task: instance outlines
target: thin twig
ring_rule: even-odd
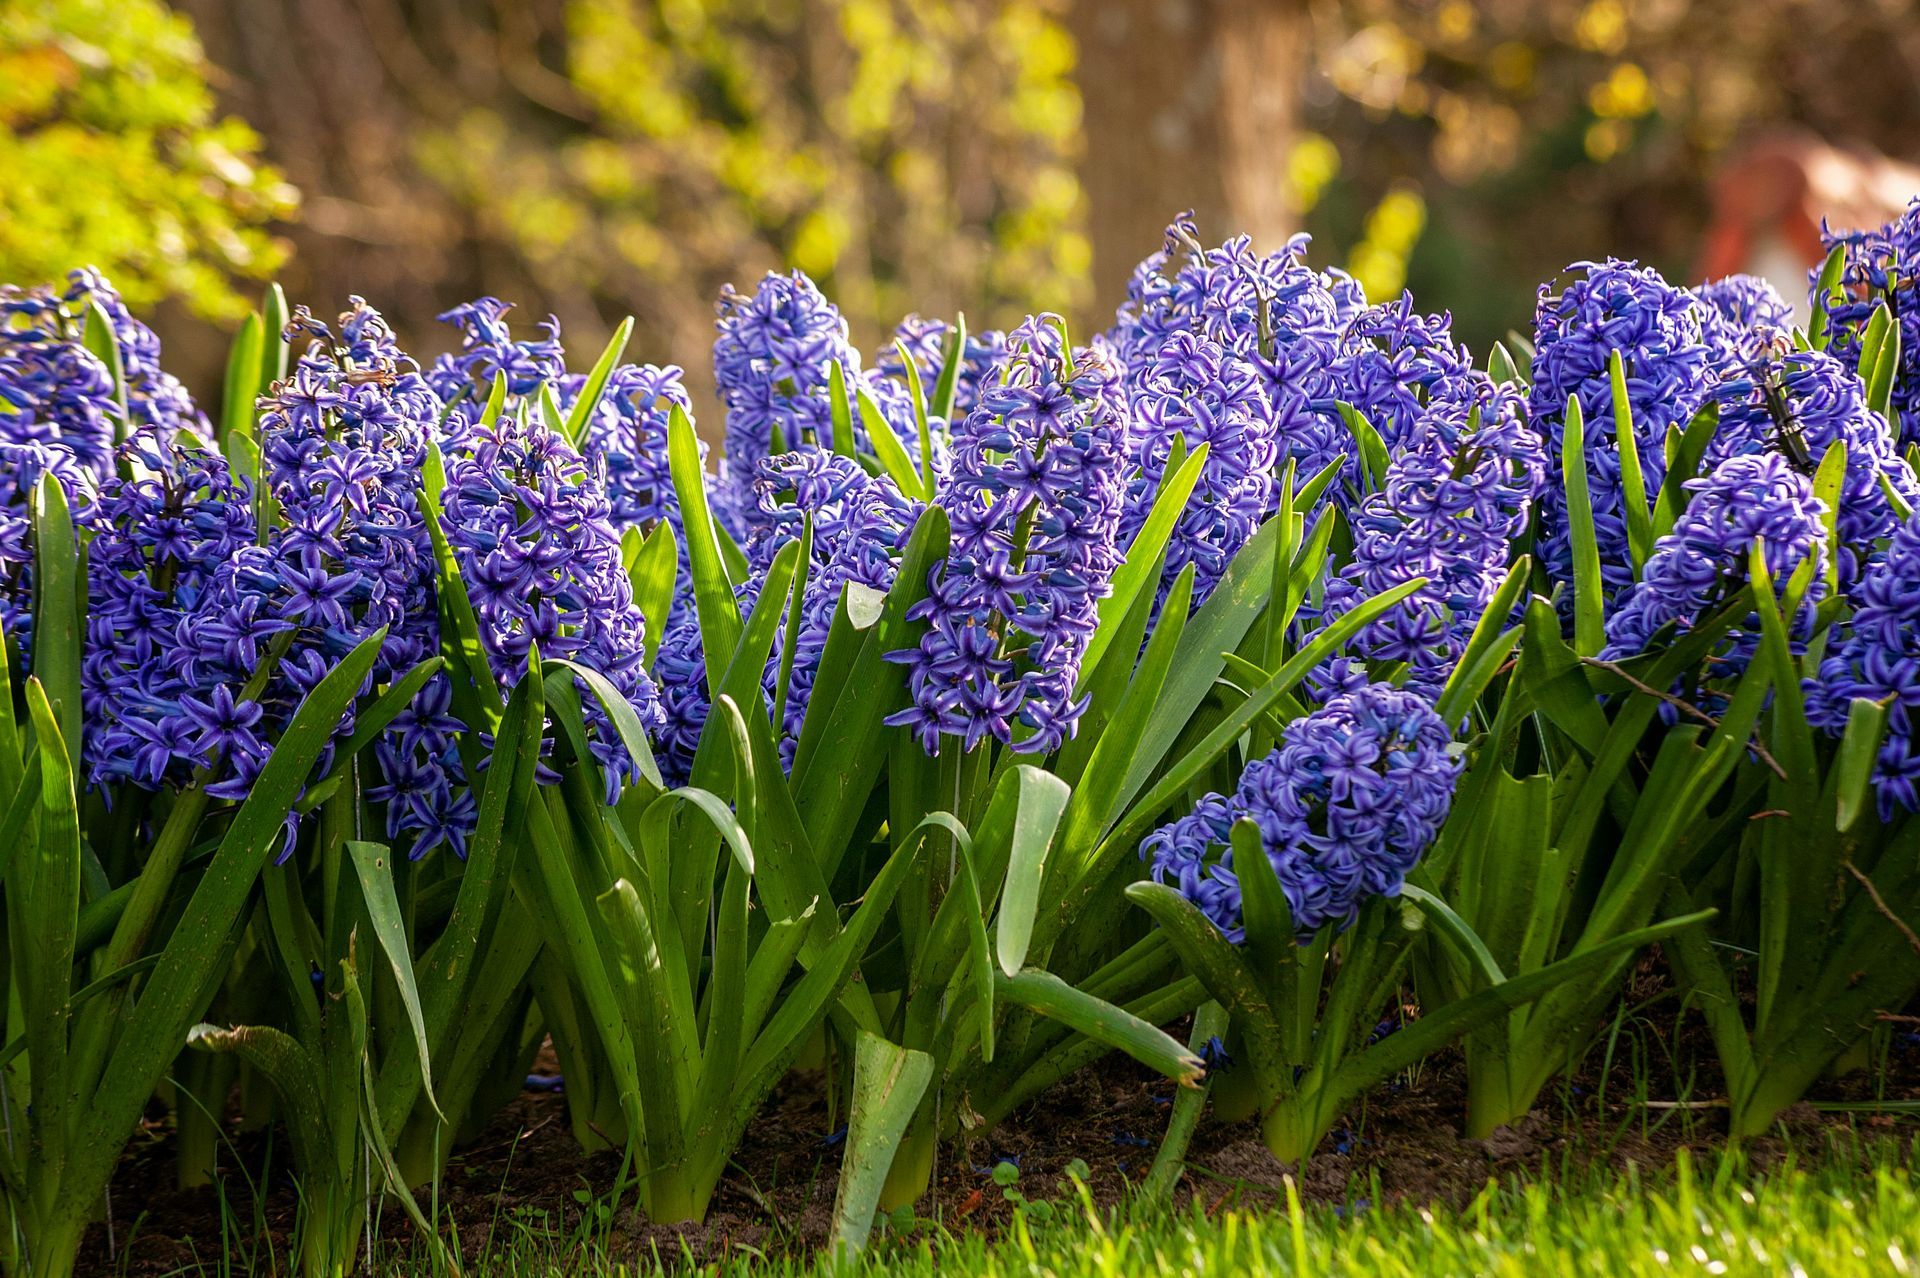
[[[1691,703],[1673,694],[1656,688],[1640,680],[1616,663],[1595,657],[1581,656],[1580,661],[1584,664],[1603,670],[1618,677],[1635,689],[1673,706],[1685,716],[1716,730],[1721,726],[1720,721]],[[1781,780],[1789,780],[1786,772],[1757,739],[1748,739],[1747,748],[1758,758]]]
[[[1920,936],[1889,907],[1870,878],[1848,859],[1842,864],[1865,889],[1876,909],[1902,933],[1911,948],[1920,956]]]

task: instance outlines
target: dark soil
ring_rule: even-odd
[[[1406,1200],[1458,1209],[1498,1178],[1545,1170],[1565,1178],[1590,1170],[1668,1167],[1682,1148],[1707,1155],[1722,1143],[1712,1054],[1696,1019],[1680,1018],[1650,970],[1636,984],[1642,1011],[1620,1019],[1571,1079],[1551,1089],[1525,1121],[1482,1142],[1463,1137],[1464,1070],[1458,1055],[1444,1052],[1373,1096],[1321,1145],[1299,1179],[1306,1200],[1349,1210]],[[1066,1197],[1065,1168],[1079,1159],[1096,1204],[1113,1205],[1146,1173],[1166,1124],[1172,1085],[1123,1057],[1114,1057],[1057,1087],[995,1130],[941,1149],[933,1189],[916,1211],[950,1230],[998,1230],[1015,1210],[992,1171],[1004,1159],[1017,1163],[1017,1192],[1033,1200]],[[90,1232],[79,1272],[159,1275],[216,1262],[223,1244],[242,1256],[286,1255],[297,1200],[285,1154],[262,1133],[236,1135],[217,1187],[176,1190],[170,1128],[162,1116],[143,1129],[129,1151],[113,1189],[114,1250],[104,1224]],[[658,1227],[640,1217],[627,1196],[610,1228],[587,1227],[618,1256],[707,1261],[734,1250],[806,1252],[827,1238],[841,1148],[822,1078],[801,1073],[789,1078],[747,1134],[702,1226]],[[468,1260],[511,1247],[522,1233],[565,1241],[609,1191],[620,1169],[617,1155],[585,1155],[571,1136],[562,1095],[528,1090],[497,1116],[480,1139],[455,1155],[441,1189],[441,1216],[461,1223],[460,1251]],[[1286,1171],[1266,1150],[1255,1123],[1224,1125],[1202,1119],[1178,1196],[1198,1196],[1209,1211],[1282,1202]],[[1781,1136],[1749,1143],[1749,1157],[1761,1171],[1792,1150],[1803,1159],[1859,1157],[1860,1137],[1896,1129],[1890,1117],[1818,1112],[1804,1104],[1784,1117]],[[1920,1099],[1920,1037],[1897,1025],[1885,1073],[1826,1080],[1817,1092],[1825,1100]],[[409,1238],[407,1219],[391,1208],[381,1222],[384,1237]]]

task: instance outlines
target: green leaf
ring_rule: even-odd
[[[829,403],[832,438],[831,449],[836,454],[851,458],[856,456],[852,423],[852,411],[845,370],[840,361],[836,360],[829,365]]]
[[[932,1079],[935,1062],[924,1052],[901,1047],[866,1031],[857,1037],[845,1154],[838,1180],[833,1219],[833,1236],[837,1248],[846,1253],[862,1251],[870,1234],[880,1195],[905,1131]]]
[[[1885,703],[1855,697],[1850,703],[1848,718],[1834,762],[1837,798],[1836,829],[1842,832],[1850,829],[1868,807],[1868,791],[1886,729],[1889,708]]]
[[[1003,976],[999,983],[1002,998],[1056,1020],[1093,1039],[1125,1052],[1141,1063],[1184,1086],[1197,1086],[1206,1071],[1201,1059],[1163,1031],[1124,1010],[1073,987],[1053,974],[1032,968],[1012,976]]]
[[[1834,246],[1825,260],[1811,292],[1812,316],[1808,337],[1811,349],[1826,350],[1831,341],[1831,324],[1830,309],[1834,302],[1844,297],[1841,282],[1846,256],[1846,245],[1842,243]]]
[[[1180,516],[1185,512],[1192,492],[1206,464],[1209,450],[1205,443],[1164,477],[1152,508],[1111,579],[1110,594],[1098,603],[1098,624],[1082,660],[1078,692],[1088,687],[1093,675],[1141,591],[1158,585],[1160,560]],[[1123,656],[1130,659],[1136,654],[1126,652]]]
[[[64,488],[51,473],[43,475],[34,489],[32,519],[34,538],[34,671],[49,700],[71,760],[70,771],[78,772],[81,755],[83,726],[80,666],[84,643],[85,583],[81,551]]]
[[[1596,656],[1604,645],[1604,591],[1588,481],[1584,423],[1578,398],[1569,396],[1565,416],[1562,467],[1572,554],[1575,650],[1585,656]]]
[[[290,350],[285,334],[290,312],[284,292],[278,282],[267,286],[261,306],[262,336],[260,370],[254,398],[270,393],[272,385],[286,378]]]
[[[129,397],[124,360],[111,320],[98,300],[90,298],[87,304],[82,340],[84,347],[108,369],[111,378],[113,399],[118,411],[118,420],[115,424],[115,443],[123,443],[131,426]]]
[[[687,552],[710,688],[720,688],[727,664],[739,642],[742,624],[733,585],[721,560],[715,523],[709,508],[702,465],[692,423],[677,403],[669,410],[669,458],[671,474],[682,509]]]
[[[588,425],[599,404],[609,380],[626,348],[634,326],[634,318],[628,315],[618,326],[590,372],[565,419],[562,428],[565,438],[578,447],[585,436]]]
[[[1523,555],[1514,564],[1477,622],[1467,644],[1435,705],[1436,711],[1449,726],[1461,724],[1522,636],[1519,628],[1505,629],[1516,608],[1531,574],[1531,557]]]
[[[1616,446],[1619,456],[1629,548],[1637,575],[1651,551],[1653,540],[1651,516],[1632,415],[1632,404],[1629,397],[1622,353],[1616,348],[1610,353],[1609,366]]]
[[[671,523],[663,519],[643,540],[637,529],[628,528],[623,536],[623,552],[636,604],[645,620],[645,665],[650,668],[655,659],[669,621],[677,582],[679,551]]]
[[[222,442],[237,436],[253,435],[256,399],[259,389],[259,373],[262,357],[263,327],[258,313],[249,313],[238,330],[230,348],[223,384],[220,435]]]
[[[1688,504],[1688,493],[1684,485],[1699,475],[1702,462],[1719,426],[1717,403],[1709,402],[1691,420],[1670,451],[1667,472],[1656,501],[1653,530],[1656,539],[1669,533]]]
[[[965,347],[968,330],[964,313],[957,313],[949,340],[946,355],[929,404],[929,413],[951,424],[959,372],[965,363]],[[923,453],[923,460],[930,455]]]
[[[80,898],[81,842],[72,759],[50,704],[37,677],[26,680],[26,700],[37,741],[36,757],[39,767],[38,838],[23,849],[8,881],[9,926],[25,933],[14,940],[20,968],[14,976],[24,1017],[36,1133],[64,1131],[71,1089],[67,1075],[71,989]],[[61,1150],[50,1151],[56,1165]]]
[[[1388,451],[1384,440],[1375,426],[1354,406],[1344,401],[1335,401],[1343,423],[1355,440],[1362,465],[1363,492],[1378,492],[1384,485],[1389,462]]]
[[[549,659],[543,663],[542,671],[548,673],[557,669],[566,670],[586,685],[604,709],[621,743],[643,777],[656,788],[664,787],[644,729],[632,704],[606,676],[587,666],[566,659]]]
[[[1894,323],[1885,303],[1881,302],[1875,309],[1873,320],[1885,324],[1885,334],[1881,341],[1881,349],[1871,377],[1867,382],[1867,406],[1889,423],[1897,422],[1893,402],[1893,390],[1901,359],[1901,328]]]
[[[425,1094],[436,1115],[446,1122],[433,1091],[431,1054],[406,930],[392,878],[389,849],[384,845],[349,839],[345,843],[361,889],[362,898],[375,938],[388,960],[412,1032]]]
[[[858,412],[865,426],[869,445],[883,470],[904,496],[931,500],[932,496],[891,424],[887,420],[865,385],[857,385],[855,392]]]
[[[1033,931],[1049,848],[1071,794],[1067,785],[1058,778],[1031,766],[1019,765],[1009,774],[1019,790],[1012,836],[1010,857],[996,928],[996,953],[1002,971],[1011,978],[1024,966]]]

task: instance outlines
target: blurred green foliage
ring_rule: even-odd
[[[517,265],[547,298],[578,292],[602,298],[603,311],[666,309],[674,296],[706,302],[725,279],[749,286],[762,269],[801,267],[827,289],[869,341],[909,308],[1068,309],[1083,301],[1088,254],[1075,162],[1081,116],[1072,45],[1048,0],[571,0],[536,7],[520,46],[499,53],[518,94],[469,104],[449,126],[424,133],[416,148],[422,168],[518,260]]]
[[[0,279],[23,282],[61,279],[73,265],[97,264],[136,308],[176,296],[204,315],[230,319],[246,309],[235,288],[237,279],[266,277],[280,265],[285,252],[266,225],[293,210],[295,192],[258,158],[261,141],[245,123],[216,117],[206,61],[190,24],[157,0],[0,0],[0,222]]]

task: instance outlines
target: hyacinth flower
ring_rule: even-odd
[[[35,489],[49,475],[59,482],[69,501],[90,501],[95,477],[86,471],[70,449],[58,443],[18,442],[0,440],[0,636],[18,653],[24,669],[31,669],[31,639],[33,627],[33,573],[35,554],[32,511]],[[0,413],[0,431],[4,431],[8,418]]]
[[[1308,236],[1294,236],[1282,251],[1262,257],[1253,251],[1249,237],[1238,236],[1215,249],[1203,248],[1190,213],[1168,227],[1164,249],[1139,263],[1129,283],[1127,297],[1102,341],[1120,363],[1129,387],[1140,384],[1169,336],[1182,331],[1211,340],[1254,369],[1267,396],[1272,430],[1282,463],[1291,458],[1301,476],[1313,475],[1353,449],[1351,437],[1339,421],[1315,407],[1328,398],[1329,369],[1337,355],[1341,331],[1365,308],[1356,283],[1344,277],[1312,271],[1305,263]]]
[[[1789,333],[1794,326],[1793,308],[1769,281],[1753,275],[1737,274],[1695,286],[1691,291],[1707,308],[1706,329],[1708,340],[1732,352],[1735,358],[1757,354],[1776,339]]]
[[[848,410],[849,440],[835,440],[835,368],[844,380],[848,409],[858,390],[864,389],[910,453],[917,447],[918,433],[904,387],[876,370],[863,371],[859,351],[850,338],[844,317],[804,273],[768,274],[750,296],[727,287],[720,296],[713,354],[716,388],[726,415],[723,455],[714,506],[723,523],[741,539],[751,537],[757,513],[752,484],[761,459],[807,446],[829,451],[871,452],[861,414]]]
[[[1729,369],[1714,393],[1721,423],[1709,447],[1709,458],[1764,451],[1776,453],[1801,475],[1816,476],[1836,443],[1845,447],[1845,469],[1835,503],[1839,584],[1847,589],[1900,522],[1896,504],[1909,510],[1920,502],[1920,485],[1910,464],[1898,452],[1887,420],[1868,405],[1863,381],[1836,358],[1822,351],[1793,351],[1776,342],[1755,350],[1755,357],[1738,368]]]
[[[1462,416],[1481,391],[1469,354],[1453,341],[1450,316],[1417,312],[1411,294],[1403,294],[1399,300],[1364,309],[1343,327],[1335,358],[1330,362],[1314,407],[1337,431],[1351,436],[1340,405],[1346,405],[1380,436],[1390,458],[1407,444],[1427,410],[1456,406]],[[1340,493],[1353,494],[1371,486],[1358,484],[1360,465],[1350,460],[1345,466]],[[1349,437],[1344,446],[1349,456],[1358,456],[1361,448]]]
[[[1578,399],[1583,419],[1584,462],[1606,606],[1633,581],[1633,561],[1629,549],[1626,498],[1616,426],[1611,366],[1617,354],[1624,371],[1636,454],[1649,495],[1665,480],[1665,443],[1670,429],[1684,429],[1710,401],[1719,371],[1707,333],[1706,308],[1693,295],[1630,261],[1575,262],[1572,277],[1557,293],[1550,282],[1541,287],[1534,325],[1536,352],[1532,364],[1531,417],[1545,439],[1553,473],[1562,470],[1568,400]],[[1551,580],[1564,584],[1573,581],[1573,542],[1563,485],[1550,484],[1540,494],[1538,540],[1540,559]]]
[[[1352,517],[1354,557],[1329,584],[1322,616],[1331,619],[1401,583],[1425,579],[1415,594],[1359,632],[1348,652],[1374,662],[1405,662],[1407,687],[1436,698],[1457,667],[1475,628],[1507,578],[1514,541],[1524,533],[1544,473],[1544,449],[1513,389],[1480,376],[1474,383],[1478,398],[1468,403],[1453,395],[1420,413],[1388,466],[1382,490],[1366,498]],[[1357,672],[1350,657],[1330,662],[1318,680],[1326,692],[1347,690]]]
[[[1010,333],[1001,375],[954,435],[952,467],[940,494],[953,525],[949,555],[930,577],[929,594],[909,614],[929,624],[918,647],[888,655],[908,666],[912,707],[889,717],[887,723],[910,725],[927,754],[937,753],[942,736],[959,738],[967,752],[989,737],[1024,753],[1050,753],[1070,737],[1086,701],[1075,697],[1075,680],[1120,554],[1114,543],[1123,502],[1126,414],[1117,370],[1095,350],[1069,351],[1058,317],[1034,316]]]
[[[475,424],[481,416],[496,379],[504,379],[508,396],[521,402],[537,394],[543,384],[559,382],[565,375],[565,352],[560,339],[558,320],[551,316],[539,326],[545,337],[516,340],[505,317],[513,305],[488,295],[455,307],[436,318],[461,330],[461,349],[438,357],[426,374],[427,382],[442,401],[450,434]]]
[[[1607,624],[1602,660],[1621,661],[1652,649],[1660,638],[1686,635],[1733,599],[1750,581],[1751,551],[1758,545],[1774,581],[1754,584],[1782,597],[1797,597],[1797,607],[1785,621],[1794,650],[1801,651],[1813,636],[1817,605],[1825,590],[1826,505],[1814,495],[1811,482],[1776,453],[1731,457],[1703,478],[1686,482],[1691,500],[1671,531],[1657,541],[1637,583],[1624,592]],[[1691,677],[1701,686],[1675,685],[1676,694],[1715,709],[1725,702],[1716,687],[1738,679],[1751,663],[1760,639],[1755,621],[1726,633]],[[1796,595],[1789,583],[1808,565],[1813,578]],[[1663,716],[1672,722],[1675,708],[1663,705]]]
[[[673,526],[682,541],[679,503],[668,468],[667,429],[673,407],[691,415],[692,405],[681,368],[675,365],[621,364],[613,370],[589,419],[579,448],[589,464],[603,474],[613,525],[619,529],[635,528],[647,533],[663,521]],[[586,383],[585,375],[572,375],[560,382],[559,397],[562,407],[573,405]],[[703,463],[706,451],[703,443],[700,450]]]
[[[645,620],[635,603],[607,493],[592,477],[581,454],[546,424],[516,413],[476,427],[446,461],[446,484],[441,496],[444,532],[466,587],[487,658],[502,688],[522,679],[535,646],[543,659],[565,659],[597,672],[625,699],[644,728],[656,731],[664,722],[656,689],[645,668]],[[591,752],[603,769],[608,803],[642,774],[597,698],[588,696],[583,705]]]
[[[1839,255],[1838,290],[1828,294],[1824,274],[1814,277],[1812,302],[1816,313],[1816,337],[1821,315],[1825,317],[1830,352],[1856,372],[1861,372],[1862,345],[1875,308],[1884,304],[1890,311],[1899,335],[1900,362],[1892,381],[1892,403],[1902,447],[1920,443],[1920,287],[1920,197],[1904,213],[1880,228],[1836,232],[1822,223],[1822,245]]]

